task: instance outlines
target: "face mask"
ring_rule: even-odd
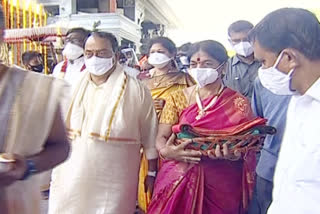
[[[278,65],[282,57],[282,53],[281,53],[273,66],[269,68],[263,69],[265,68],[260,67],[258,71],[258,75],[262,85],[273,93],[279,95],[293,95],[297,93],[297,92],[291,89],[292,73],[293,75],[294,69],[293,69],[287,74],[285,74],[280,71],[276,68]]]
[[[85,62],[86,68],[90,73],[96,75],[96,76],[100,76],[105,74],[109,71],[110,71],[114,64],[113,63],[113,57],[109,58],[102,58],[94,56],[93,55],[90,59],[85,58]]]
[[[32,71],[40,73],[43,71],[43,66],[44,65],[40,64],[35,66],[30,66]]]
[[[160,69],[166,66],[171,60],[167,55],[160,53],[154,53],[150,54],[150,55],[148,59],[148,62],[149,64],[154,66],[156,68],[160,68]]]
[[[218,71],[217,71],[220,67],[219,65],[219,67],[215,69],[211,68],[193,68],[188,71],[191,76],[196,82],[199,88],[203,88],[205,86],[214,82],[218,79],[219,75]]]
[[[187,56],[181,56],[180,59],[181,64],[184,66],[188,66],[189,65],[189,61]]]
[[[62,53],[68,60],[73,60],[77,59],[81,56],[83,55],[84,51],[84,49],[83,48],[69,42],[70,43],[67,43]]]
[[[253,54],[253,49],[252,45],[248,42],[241,42],[233,46],[234,48],[234,49],[238,55],[242,56],[247,57]]]

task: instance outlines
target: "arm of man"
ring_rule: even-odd
[[[142,140],[141,138],[142,143],[146,156],[147,159],[150,163],[149,167],[149,171],[153,171],[157,169],[157,164],[156,166],[158,156],[158,152],[157,152],[155,143],[156,141],[156,137],[158,129],[158,121],[152,98],[150,92],[144,87],[143,86],[142,99],[142,106],[140,120],[141,134]]]
[[[148,162],[148,172],[152,173],[157,171],[158,155],[157,149],[155,144],[158,127],[158,121],[152,98],[150,93],[147,88],[143,87],[141,96],[142,100],[142,107],[140,111],[140,125],[141,139],[145,155]],[[153,192],[154,183],[156,177],[148,175],[145,180],[145,191]]]
[[[62,119],[61,109],[58,107],[52,127],[43,151],[38,154],[26,158],[34,162],[36,167],[39,172],[46,171],[53,168],[67,159],[69,153],[70,147],[67,137],[64,123]]]
[[[262,99],[261,95],[261,91],[263,86],[262,86],[258,77],[257,77],[254,82],[253,88],[253,92],[252,96],[251,105],[253,111],[255,115],[260,117],[264,117],[263,110]]]
[[[24,157],[20,155],[13,154],[12,157],[15,161],[15,162],[11,164],[11,169],[6,172],[0,173],[0,186],[7,186],[23,178],[28,168],[26,160],[30,160],[33,162],[38,173],[51,169],[65,160],[68,156],[70,148],[67,138],[64,124],[62,119],[61,112],[60,108],[58,108],[55,114],[55,118],[53,122],[52,127],[43,150],[39,153],[28,157]]]

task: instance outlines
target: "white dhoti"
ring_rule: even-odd
[[[158,157],[155,147],[155,139],[157,131],[157,119],[150,93],[136,80],[126,76],[119,65],[106,83],[100,86],[95,86],[86,76],[81,82],[76,92],[69,112],[67,116],[67,125],[72,142],[72,150],[69,159],[53,171],[49,203],[49,214],[134,214],[137,196],[138,176],[140,160],[140,149],[142,145],[147,152],[148,159],[154,159]]]

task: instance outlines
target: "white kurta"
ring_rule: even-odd
[[[68,62],[68,64],[66,70],[65,77],[64,75],[64,80],[73,87],[74,87],[81,78],[82,77],[81,73],[82,74],[81,70],[84,64],[84,57],[80,57],[79,59],[74,60],[74,63]],[[53,76],[57,78],[61,77],[60,76],[61,70],[64,63],[64,60],[56,65],[53,72]]]
[[[288,108],[286,128],[283,140],[275,173],[273,196],[273,201],[269,209],[268,214],[320,214],[320,140],[319,136],[320,132],[320,128],[319,124],[320,118],[320,80],[317,80],[304,96],[293,96]]]
[[[89,80],[89,75],[85,76],[77,90],[70,110],[67,117],[67,126],[73,139],[72,144],[72,150],[69,160],[54,170],[52,178],[49,207],[49,214],[133,214],[135,209],[140,159],[140,147],[143,146],[147,152],[148,159],[157,158],[157,152],[155,148],[155,140],[157,129],[157,119],[150,92],[136,80],[124,74],[122,67],[118,65],[116,71],[111,75],[106,83],[98,86]]]

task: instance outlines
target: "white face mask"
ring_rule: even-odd
[[[96,76],[100,76],[105,74],[109,71],[110,71],[114,64],[113,61],[113,57],[109,58],[102,58],[94,56],[90,57],[92,58],[85,58],[85,62],[86,68],[90,73],[96,75]]]
[[[278,57],[275,63],[272,67],[264,69],[265,68],[260,67],[258,71],[258,75],[262,85],[273,93],[279,95],[292,95],[297,94],[297,92],[292,90],[291,87],[292,75],[294,71],[294,69],[293,69],[287,74],[285,74],[280,71],[276,68],[278,65],[283,55],[282,52]]]
[[[68,60],[73,60],[77,59],[82,55],[84,54],[84,50],[83,48],[69,42],[70,43],[67,43],[62,53]]]
[[[160,68],[160,69],[166,66],[171,61],[171,57],[170,59],[167,55],[160,53],[156,53],[158,52],[150,54],[149,59],[148,57],[148,62],[151,66],[152,65],[156,68]]]
[[[253,50],[254,52],[252,45],[248,42],[240,42],[240,43],[233,45],[234,49],[238,55],[242,56],[247,57],[253,54]]]
[[[190,64],[187,56],[181,56],[180,59],[181,64],[185,66],[188,66]]]
[[[196,82],[199,88],[202,88],[207,85],[213,83],[218,79],[219,75],[218,70],[221,66],[221,64],[219,67],[215,69],[211,68],[192,68],[188,71],[191,76]]]

